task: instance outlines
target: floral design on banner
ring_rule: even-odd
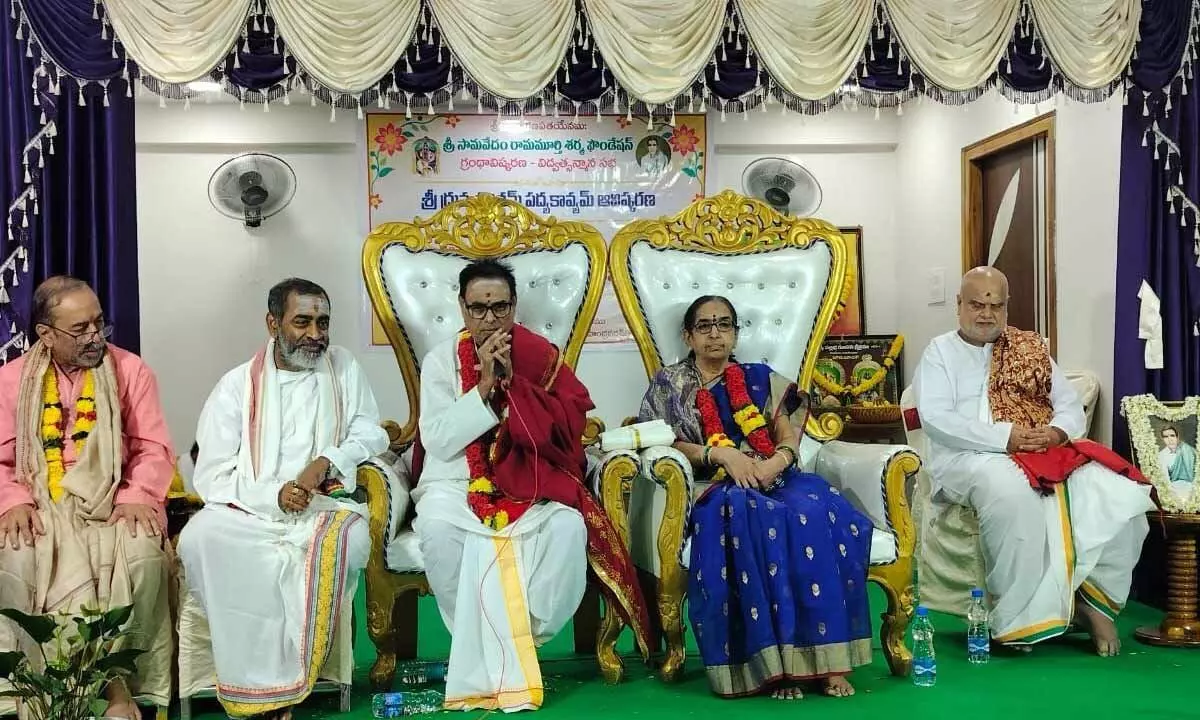
[[[378,209],[383,203],[381,195],[373,191],[376,181],[392,173],[397,167],[390,162],[404,155],[406,147],[413,150],[413,171],[419,175],[438,174],[438,144],[427,133],[436,122],[440,121],[448,128],[455,128],[461,120],[457,114],[446,114],[426,117],[405,119],[399,126],[390,122],[378,129],[374,139],[374,149],[368,152],[370,176],[369,185],[369,201],[371,209]]]

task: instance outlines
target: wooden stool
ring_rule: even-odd
[[[1173,647],[1200,647],[1200,618],[1198,614],[1198,603],[1200,596],[1197,555],[1197,536],[1200,532],[1200,514],[1160,513],[1155,512],[1148,514],[1152,525],[1159,520],[1165,527],[1167,534],[1167,612],[1160,625],[1137,628],[1134,636],[1140,641],[1151,645]]]

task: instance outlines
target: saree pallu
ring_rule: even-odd
[[[745,490],[728,481],[708,488],[693,508],[690,526],[689,615],[712,690],[720,696],[733,697],[758,693],[777,681],[811,679],[846,674],[854,667],[871,662],[871,627],[866,586],[872,530],[872,522],[818,476],[790,468],[770,491]],[[754,404],[771,418],[771,371],[763,365],[745,365],[747,385]],[[744,437],[733,418],[729,397],[722,382],[711,387],[728,437],[740,447],[745,447]]]

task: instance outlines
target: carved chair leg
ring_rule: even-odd
[[[596,652],[601,613],[601,605],[599,592],[595,585],[589,582],[572,621],[573,628],[574,650],[576,654],[585,655],[591,655]]]
[[[911,559],[903,559],[885,568],[873,568],[870,579],[874,581],[884,590],[888,603],[887,609],[881,618],[880,638],[884,653],[893,675],[902,677],[910,674],[912,663],[912,654],[905,642],[905,635],[914,613],[914,604]]]
[[[394,621],[394,609],[396,601],[393,588],[387,586],[381,587],[373,583],[367,583],[368,633],[377,651],[377,659],[370,669],[369,677],[372,688],[376,691],[386,691],[391,689],[396,667],[396,634],[398,629]]]
[[[618,612],[606,603],[601,617],[596,649],[597,657],[603,679],[607,684],[616,684],[620,682],[624,673],[623,663],[616,651],[616,643],[625,625]]]
[[[683,568],[676,567],[664,573],[664,577],[660,581],[657,596],[657,603],[666,645],[666,656],[659,672],[660,679],[665,682],[673,682],[681,678],[685,657],[685,644],[682,611],[687,585],[687,576]]]

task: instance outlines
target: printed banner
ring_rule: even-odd
[[[406,119],[405,114],[369,114],[366,119],[369,219],[371,229],[384,222],[409,221],[418,216],[429,216],[449,204],[479,192],[489,192],[523,204],[531,210],[567,221],[581,221],[594,225],[607,241],[631,220],[673,215],[704,194],[706,131],[704,115],[678,115],[673,126],[656,122],[652,131],[643,120],[630,121],[624,116],[561,118],[498,118],[493,116],[444,114]],[[595,347],[631,346],[632,337],[609,284],[587,341]],[[371,345],[389,344],[377,318],[372,325]]]

